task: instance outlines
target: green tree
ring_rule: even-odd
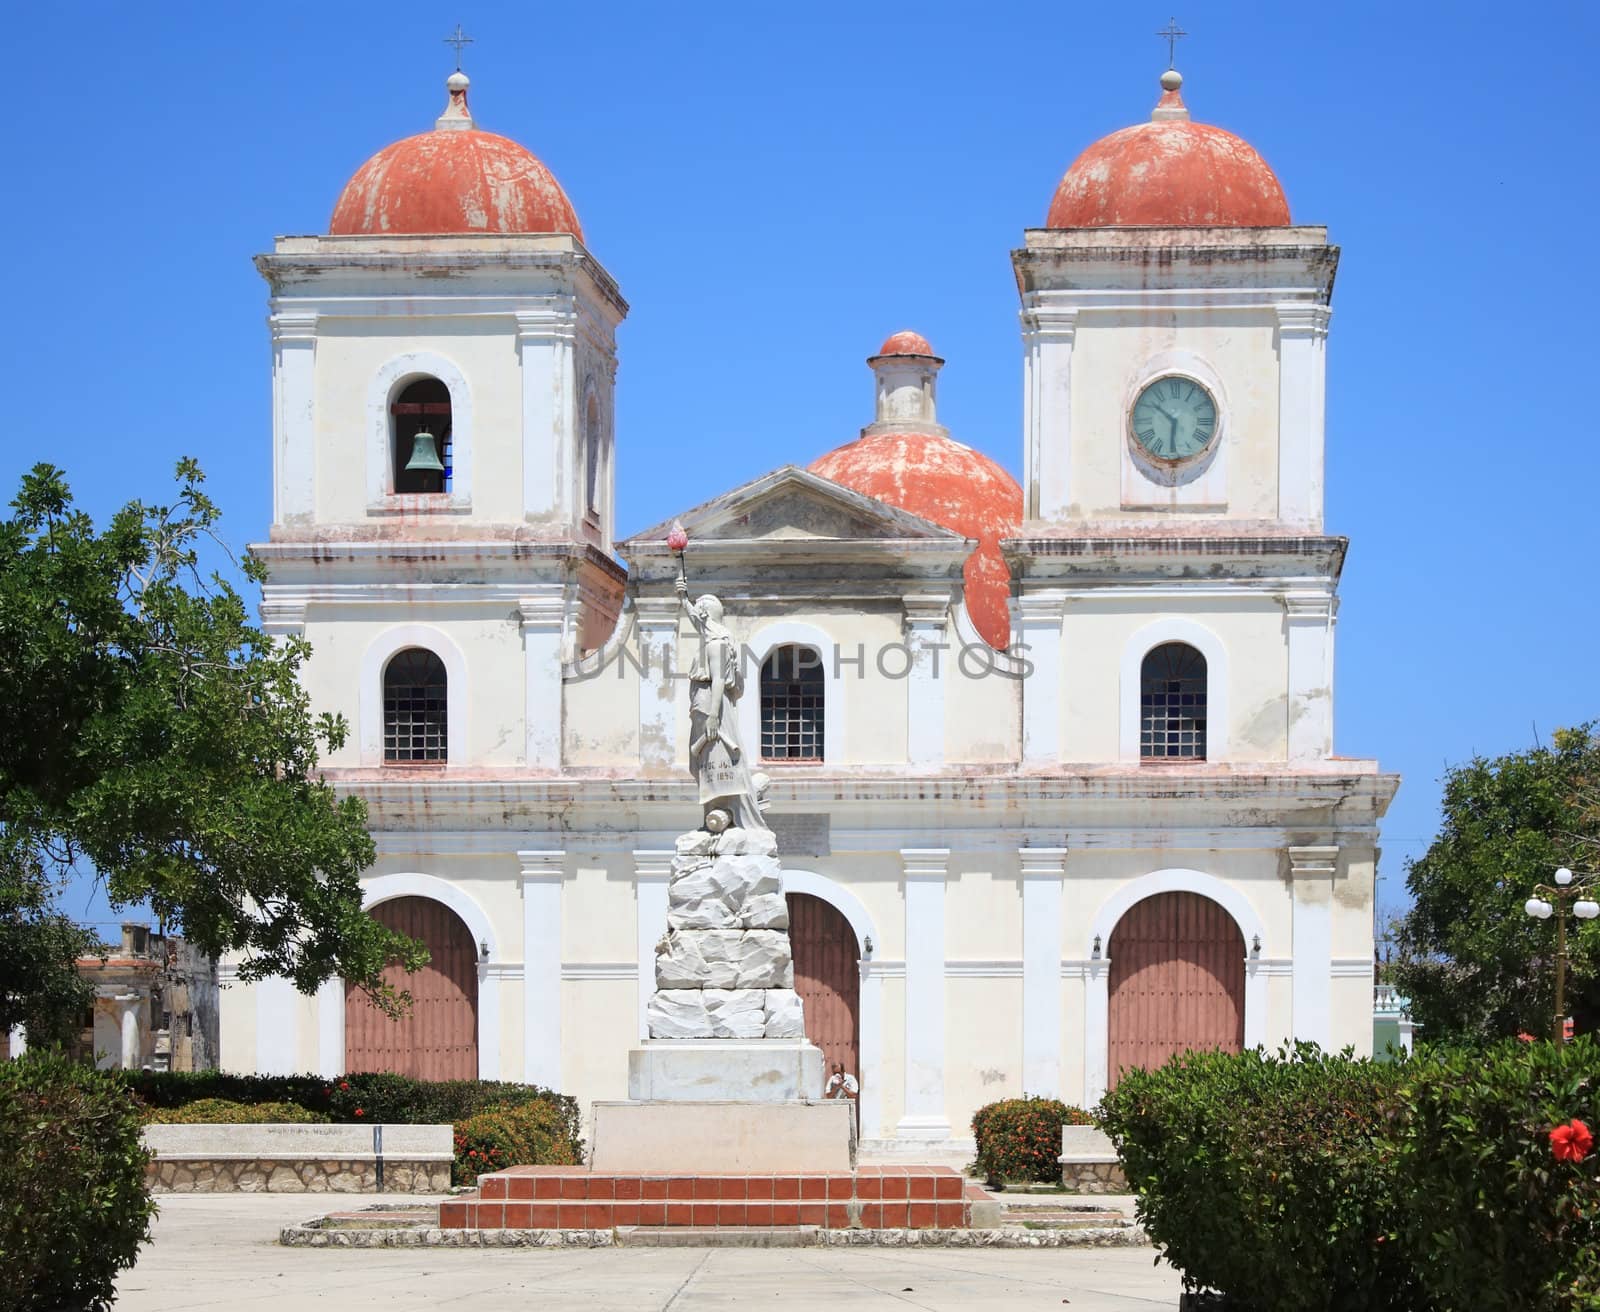
[[[1600,780],[1600,741],[1586,728],[1558,731],[1550,745],[1452,767],[1444,777],[1443,826],[1424,855],[1408,863],[1406,880],[1414,905],[1394,923],[1393,980],[1409,998],[1424,1041],[1481,1041],[1525,1032],[1544,1037],[1550,1033],[1554,1006],[1555,925],[1530,919],[1522,909],[1537,883],[1548,883],[1558,866],[1584,868],[1591,858],[1595,828],[1594,781]],[[1600,1014],[1600,926],[1568,918],[1568,1006],[1578,1029],[1593,1029]]]
[[[0,700],[0,913],[12,938],[0,939],[0,1022],[29,1019],[67,1000],[58,966],[82,945],[52,908],[51,887],[74,869],[96,871],[114,906],[145,902],[203,951],[239,953],[241,979],[285,974],[304,992],[336,974],[357,983],[392,1009],[399,1001],[380,974],[392,960],[413,969],[427,959],[421,946],[384,928],[362,911],[358,875],[375,857],[361,799],[337,796],[317,771],[319,749],[337,749],[347,732],[342,719],[313,715],[296,675],[310,648],[301,638],[276,641],[250,624],[244,602],[223,576],[203,572],[199,555],[215,538],[218,515],[193,461],[183,461],[172,505],[128,504],[100,531],[73,502],[61,470],[41,464],[25,475],[10,517],[0,522],[0,682],[12,695]],[[246,556],[241,572],[256,583],[265,576],[259,560]]]

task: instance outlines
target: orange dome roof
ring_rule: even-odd
[[[527,149],[508,138],[477,129],[466,108],[467,77],[457,72],[449,80],[450,104],[433,130],[397,141],[370,158],[347,183],[335,205],[329,229],[332,235],[511,233],[570,233],[582,240],[582,231],[570,201],[552,173]]]
[[[979,545],[964,567],[966,606],[978,630],[993,648],[1004,649],[1010,641],[1010,573],[999,547],[1002,538],[1015,536],[1021,527],[1023,500],[1020,486],[1001,466],[982,454],[946,436],[911,432],[880,432],[868,434],[821,457],[808,467],[814,473],[977,540]]]
[[[878,351],[878,355],[889,355],[902,354],[907,355],[934,356],[933,348],[925,337],[913,331],[904,330],[892,334],[883,343]]]
[[[1179,91],[1181,76],[1171,69],[1161,78],[1164,92],[1150,121],[1116,131],[1089,146],[1070,167],[1055,194],[1045,225],[1051,228],[1126,226],[1198,226],[1247,227],[1287,226],[1291,222],[1287,200],[1278,178],[1257,151],[1240,138],[1220,128],[1191,121]]]

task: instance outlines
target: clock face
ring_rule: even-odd
[[[1150,383],[1139,394],[1132,411],[1131,426],[1134,437],[1147,453],[1158,460],[1176,462],[1198,455],[1210,445],[1217,431],[1217,406],[1210,393],[1199,383],[1182,376],[1165,376]]]

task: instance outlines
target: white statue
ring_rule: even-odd
[[[738,735],[738,700],[744,690],[740,648],[723,622],[723,606],[718,598],[708,593],[689,603],[687,580],[680,571],[675,588],[699,636],[699,648],[690,670],[690,725],[689,768],[698,783],[706,830],[717,833],[728,828],[766,829],[756,785]]]

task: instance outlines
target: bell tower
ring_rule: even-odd
[[[274,357],[274,537],[347,532],[366,538],[419,540],[476,536],[569,540],[609,553],[613,538],[615,330],[628,310],[613,279],[586,249],[575,210],[549,169],[520,144],[479,128],[468,106],[469,78],[458,70],[447,80],[448,102],[431,130],[397,141],[368,160],[342,189],[325,236],[283,237],[256,264],[270,287]]]
[[[1282,186],[1264,159],[1238,136],[1191,119],[1180,92],[1182,76],[1169,68],[1151,121],[1117,131],[1088,147],[1071,166],[1057,190],[1045,227],[1028,231],[1013,259],[1021,299],[1025,366],[1025,519],[1050,530],[1170,525],[1171,531],[1208,526],[1320,532],[1323,520],[1324,352],[1338,252],[1321,226],[1293,225]]]

